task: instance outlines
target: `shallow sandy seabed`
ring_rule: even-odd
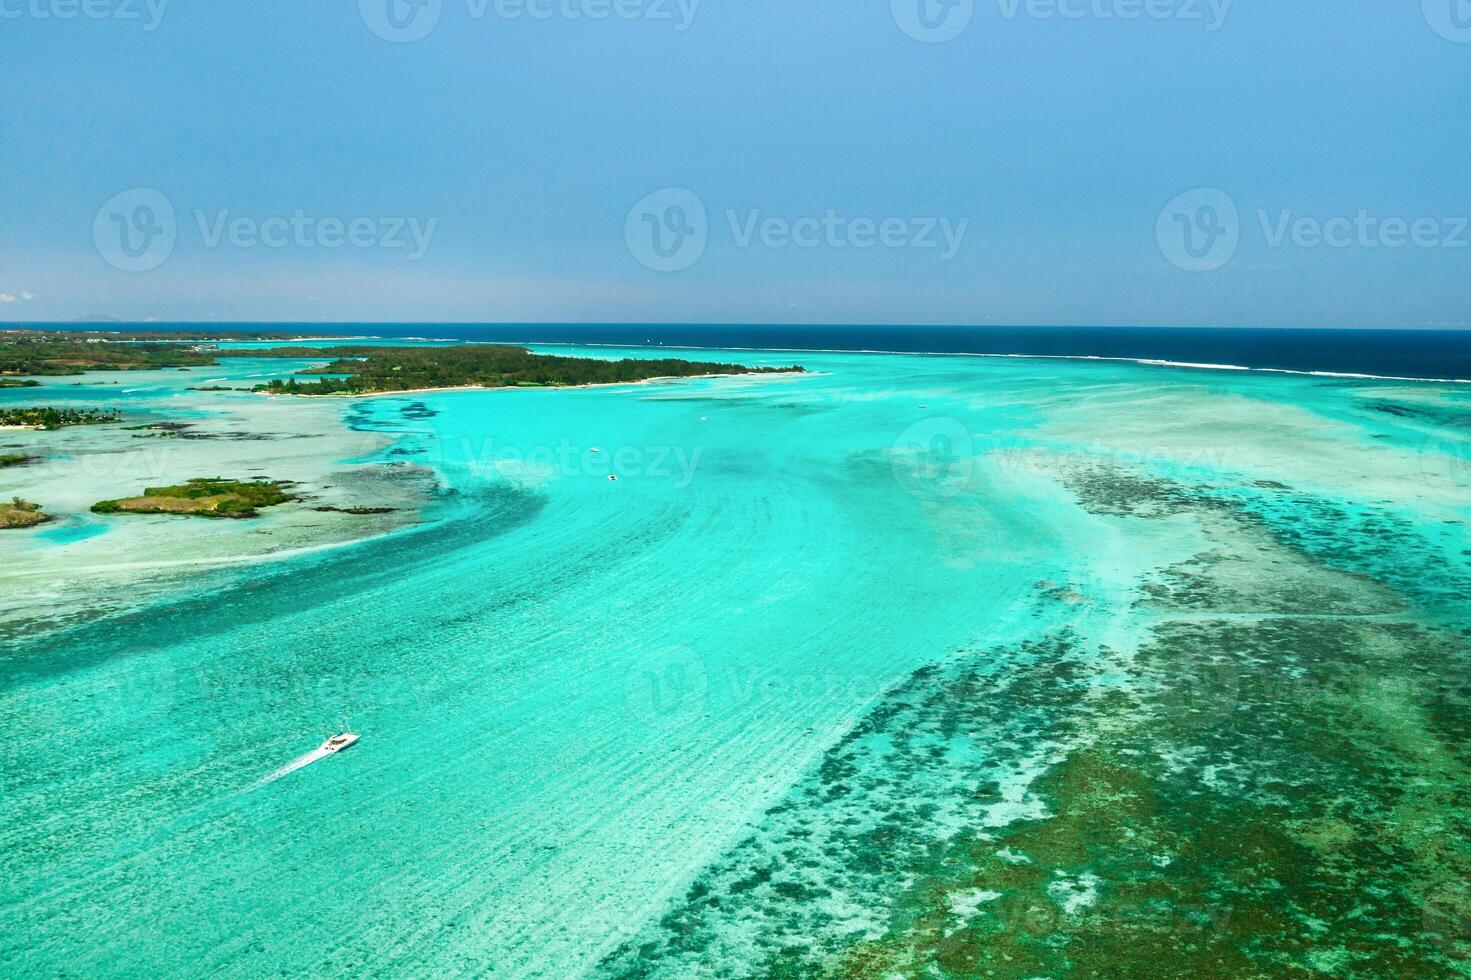
[[[78,459],[0,474],[1,483],[64,513],[163,478],[260,472],[332,501],[422,500],[386,524],[289,505],[246,523],[120,518],[91,540],[1,539],[8,579],[66,592],[3,598],[12,623],[73,609],[89,621],[0,643],[0,967],[15,975],[308,975],[887,977],[1457,975],[1471,965],[1471,704],[1471,391],[1458,387],[1021,359],[802,354],[809,377],[712,379],[606,390],[429,393],[328,403],[180,392],[177,377],[123,378],[125,410],[202,416],[198,431],[291,433],[276,441],[138,440],[140,473],[85,472],[84,443],[116,448],[120,434],[76,430],[23,437],[76,448]],[[352,751],[262,786],[260,779],[346,725],[364,736]],[[119,589],[118,556],[147,565],[148,602]],[[168,561],[250,557],[206,574]],[[744,352],[740,360],[788,364],[793,355]],[[242,361],[240,374],[282,370]]]
[[[231,384],[242,375],[258,375],[260,364],[254,361],[185,371],[94,373],[80,378],[47,379],[45,388],[6,391],[10,403],[120,404],[126,415],[123,425],[81,426],[51,432],[19,431],[0,441],[6,451],[38,456],[36,463],[0,470],[0,496],[18,496],[41,504],[53,521],[30,531],[0,537],[0,633],[35,629],[141,603],[185,589],[211,571],[373,537],[417,522],[436,481],[427,469],[382,455],[395,439],[390,433],[355,431],[344,422],[344,405],[250,394],[179,390],[186,384]],[[93,515],[89,509],[96,501],[134,495],[146,488],[210,477],[287,481],[299,500],[246,520],[214,520],[147,515]],[[315,507],[392,507],[391,514],[359,515],[318,511]],[[155,424],[186,425],[178,434],[128,427]]]

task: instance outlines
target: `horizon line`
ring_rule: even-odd
[[[1403,325],[1345,325],[1323,326],[1288,325],[1260,326],[1188,324],[991,324],[848,322],[804,323],[800,322],[698,321],[677,322],[550,320],[330,320],[314,321],[294,319],[234,320],[0,320],[0,329],[12,329],[70,327],[104,330],[110,327],[213,327],[252,326],[353,327],[417,326],[488,327],[565,327],[742,328],[973,330],[1189,330],[1216,331],[1340,331],[1471,332],[1471,324]]]

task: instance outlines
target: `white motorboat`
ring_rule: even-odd
[[[329,738],[318,748],[301,756],[263,778],[255,785],[260,786],[278,779],[322,759],[351,747],[359,740],[360,736],[354,733],[344,732]]]
[[[330,754],[344,750],[357,742],[360,736],[354,733],[341,733],[326,740],[319,750]]]

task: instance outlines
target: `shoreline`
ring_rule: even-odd
[[[1161,358],[1079,354],[1011,353],[960,351],[913,351],[870,348],[753,347],[735,346],[707,346],[680,344],[656,345],[532,340],[522,339],[468,340],[457,338],[405,338],[374,335],[363,339],[407,341],[435,345],[498,346],[649,351],[653,350],[787,354],[872,354],[914,357],[961,357],[1054,360],[1130,363],[1141,366],[1216,371],[1242,371],[1352,380],[1469,385],[1471,378],[1445,378],[1403,375],[1386,375],[1340,371],[1330,371],[1217,363],[1178,361]],[[711,375],[699,377],[719,377],[731,375]],[[455,389],[418,389],[423,390],[459,390]]]
[[[637,386],[664,382],[726,378],[802,376],[813,372],[777,371],[741,374],[716,373],[711,374],[676,376],[663,376],[624,382],[601,382],[573,385],[464,385],[379,391],[355,393],[335,393],[320,395],[280,392],[259,391],[251,393],[270,397],[287,397],[313,399],[355,399],[462,391],[523,391],[527,390],[558,391]]]
[[[725,351],[749,353],[795,354],[806,353],[833,354],[873,354],[918,357],[964,357],[1017,359],[1065,360],[1132,363],[1144,366],[1202,370],[1264,372],[1301,376],[1362,380],[1452,384],[1471,384],[1471,378],[1441,378],[1383,375],[1225,364],[1182,362],[1156,358],[1077,354],[1038,354],[952,351],[907,351],[882,349],[830,348],[797,348],[661,345],[656,348],[646,345],[522,340],[464,341],[447,338],[439,343],[519,345],[529,347],[603,348],[612,350]]]

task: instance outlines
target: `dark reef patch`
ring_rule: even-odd
[[[1131,650],[1111,649],[1076,620],[1016,649],[966,651],[914,674],[834,746],[748,836],[697,878],[683,897],[603,963],[603,974],[622,978],[697,975],[740,977],[1364,976],[1437,977],[1471,974],[1471,641],[1461,631],[1414,618],[1424,602],[1456,599],[1453,574],[1413,587],[1398,570],[1413,533],[1381,510],[1352,515],[1279,484],[1232,490],[1197,488],[1103,464],[1065,462],[1057,475],[1094,514],[1141,520],[1191,520],[1206,543],[1194,557],[1141,582],[1138,600],[1119,614],[1141,639]],[[1037,595],[1085,611],[1096,603],[1085,584],[1043,582]],[[1283,502],[1279,512],[1258,502],[1263,493]]]

